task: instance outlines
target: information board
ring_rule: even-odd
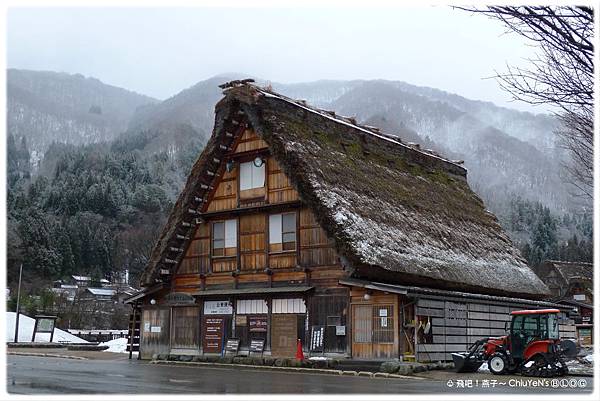
[[[249,351],[252,353],[262,353],[264,350],[265,339],[252,339],[250,343]]]
[[[204,334],[202,339],[203,345],[203,351],[206,353],[221,353],[223,343],[224,321],[224,317],[204,317]]]
[[[236,338],[232,338],[227,340],[225,348],[226,353],[232,353],[237,354],[238,350],[239,350],[240,340]]]
[[[324,352],[324,336],[325,326],[311,326],[311,330],[310,351]]]

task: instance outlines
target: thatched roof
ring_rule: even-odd
[[[553,267],[561,277],[565,283],[569,283],[573,281],[585,281],[591,284],[593,281],[593,264],[584,262],[572,262],[552,260],[544,261],[544,267],[547,273],[547,268]]]
[[[540,298],[549,291],[527,265],[491,213],[485,210],[483,202],[467,185],[465,168],[437,155],[420,150],[417,146],[402,143],[399,138],[381,133],[376,128],[360,126],[352,119],[309,107],[304,101],[295,101],[247,82],[238,82],[225,86],[224,97],[216,106],[216,117],[213,135],[196,163],[155,248],[147,270],[142,278],[142,284],[151,284],[168,253],[169,243],[181,227],[181,221],[191,218],[185,213],[194,203],[194,197],[203,196],[202,182],[210,186],[206,171],[212,169],[231,143],[231,132],[239,131],[240,119],[250,125],[267,143],[273,156],[277,159],[299,193],[302,201],[312,209],[321,225],[334,240],[337,250],[354,277],[407,284],[492,294]]]

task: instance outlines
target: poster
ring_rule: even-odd
[[[249,331],[255,333],[261,332],[266,334],[267,330],[267,317],[265,316],[253,316],[249,317]]]
[[[223,342],[224,326],[224,317],[204,317],[204,331],[202,341],[203,349],[205,353],[220,353],[222,349]]]

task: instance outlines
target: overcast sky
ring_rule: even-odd
[[[523,103],[509,102],[510,96],[499,88],[495,80],[486,78],[506,69],[506,63],[522,65],[525,58],[532,57],[535,50],[514,34],[504,34],[504,27],[496,21],[450,8],[425,6],[406,8],[269,8],[78,8],[14,8],[8,10],[7,63],[10,68],[62,71],[96,77],[104,82],[162,99],[169,97],[201,80],[226,72],[239,72],[277,82],[297,82],[321,79],[389,79],[438,88],[470,98],[491,101],[499,105],[543,113],[543,108],[535,108]]]

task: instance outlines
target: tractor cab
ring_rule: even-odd
[[[509,334],[509,349],[514,359],[525,359],[529,356],[530,352],[526,352],[529,345],[535,342],[542,341],[546,343],[553,343],[559,340],[558,316],[559,310],[555,309],[544,309],[542,310],[527,310],[515,311],[511,313],[510,329]]]

